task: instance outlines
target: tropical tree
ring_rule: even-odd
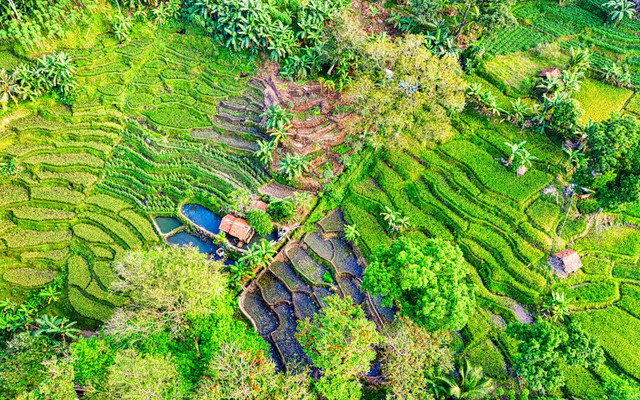
[[[564,70],[561,77],[559,90],[566,93],[569,97],[580,90],[581,80],[584,76],[584,72],[577,70]]]
[[[441,377],[437,378],[438,383],[451,398],[458,399],[484,399],[492,392],[494,385],[492,379],[485,376],[481,367],[472,367],[467,358],[458,367],[459,378],[455,379],[446,377]]]
[[[248,264],[255,268],[259,268],[263,267],[268,266],[277,252],[274,246],[274,242],[268,241],[265,239],[261,239],[260,242],[256,243],[249,248],[244,256],[239,259],[239,262]]]
[[[387,249],[381,248],[376,253],[375,259],[365,271],[362,288],[373,295],[385,295],[384,304],[390,306],[395,303],[400,308],[400,314],[412,318],[415,322],[431,331],[445,330],[449,331],[461,329],[468,322],[468,315],[475,305],[475,298],[472,287],[467,281],[468,271],[462,252],[457,246],[440,239],[429,239],[418,243],[405,237],[401,237]]]
[[[542,91],[545,96],[549,96],[556,92],[562,85],[562,83],[559,77],[553,76],[553,77],[547,74],[546,78],[541,78],[536,87],[537,88]]]
[[[409,226],[409,219],[407,216],[403,216],[399,211],[394,211],[387,206],[385,206],[385,212],[380,214],[388,224],[390,230],[394,232],[398,232],[405,229]]]
[[[275,140],[270,141],[260,140],[258,141],[259,149],[254,154],[257,156],[259,161],[268,167],[273,161],[274,157],[273,155],[277,145]]]
[[[242,289],[242,282],[247,278],[252,278],[255,274],[253,265],[248,263],[240,260],[228,266],[228,270],[230,275],[230,279],[233,286],[237,289]]]
[[[288,110],[284,109],[278,104],[273,104],[268,107],[266,111],[261,114],[262,117],[267,117],[265,124],[265,129],[269,130],[280,129],[285,130],[291,123],[292,114]]]
[[[603,4],[603,6],[610,9],[609,14],[609,18],[616,26],[620,24],[624,19],[633,19],[637,15],[637,11],[633,2],[628,0],[610,0]]]
[[[521,154],[524,150],[523,146],[528,142],[524,141],[523,141],[519,143],[513,143],[505,142],[505,144],[511,151],[511,152],[508,158],[505,163],[507,167],[511,166],[515,158]]]
[[[532,165],[532,161],[539,159],[537,157],[530,154],[526,149],[522,149],[522,150],[519,154],[520,159],[518,161],[518,166],[520,167],[527,166],[527,164],[530,168]]]
[[[296,206],[303,209],[307,209],[310,207],[311,203],[312,197],[310,193],[306,191],[298,191],[300,192],[296,192],[295,197]]]
[[[520,125],[524,122],[528,107],[523,100],[519,98],[511,102],[511,107],[512,109],[508,116],[509,121],[516,125]]]
[[[13,101],[16,105],[18,101],[18,96],[20,92],[19,86],[16,80],[15,74],[9,74],[3,67],[0,71],[0,105],[5,111],[10,101]]]
[[[299,321],[297,337],[303,347],[304,352],[310,357],[314,365],[322,369],[324,373],[316,384],[316,389],[329,400],[356,399],[361,398],[361,389],[362,385],[359,378],[369,371],[376,354],[373,348],[380,340],[375,324],[365,316],[363,309],[359,305],[354,305],[350,297],[341,298],[338,294],[325,298],[326,307],[322,308],[320,312],[314,315],[313,321],[308,317],[303,321]]]
[[[287,153],[280,161],[278,170],[282,173],[287,176],[289,180],[301,177],[303,173],[307,172],[310,168],[311,164],[306,156],[302,156],[296,153]]]
[[[568,70],[575,71],[586,72],[589,68],[591,64],[590,57],[591,59],[591,54],[589,48],[585,48],[583,49],[571,47],[570,50],[570,57],[568,65]]]
[[[584,146],[581,146],[577,149],[572,146],[563,146],[563,150],[568,156],[566,164],[566,170],[568,175],[574,172],[579,168],[581,168],[587,161],[584,151]]]
[[[64,342],[68,336],[70,339],[77,339],[81,330],[73,327],[78,322],[74,321],[70,322],[66,317],[44,315],[43,317],[35,319],[39,327],[33,334],[37,336],[45,334],[53,338],[61,336]]]
[[[273,230],[273,225],[270,217],[267,212],[260,209],[254,209],[249,212],[247,219],[248,222],[258,235],[263,236],[270,234]]]
[[[56,302],[61,294],[61,293],[60,289],[54,285],[48,285],[48,286],[42,289],[38,294],[38,296],[46,299],[48,306],[52,301]]]
[[[355,241],[359,236],[360,238],[360,233],[357,229],[357,227],[355,223],[353,224],[348,224],[344,226],[344,230],[345,238],[350,241]]]
[[[568,314],[571,307],[571,303],[565,296],[565,292],[558,292],[554,291],[548,299],[543,302],[542,311],[553,321],[564,321],[564,317]]]

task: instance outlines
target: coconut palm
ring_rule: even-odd
[[[240,258],[238,262],[249,265],[255,268],[258,267],[258,268],[266,266],[271,262],[276,253],[273,243],[263,239],[258,243],[256,243],[249,248],[243,257]]]
[[[278,171],[282,173],[287,176],[288,179],[292,179],[301,177],[303,173],[308,171],[311,165],[307,158],[296,153],[287,153],[284,158],[280,159]]]
[[[506,164],[507,167],[511,166],[515,157],[520,155],[520,153],[524,150],[523,147],[527,142],[523,141],[519,143],[514,143],[512,144],[508,142],[505,142],[505,145],[509,147],[511,151],[511,153],[505,164]]]
[[[542,91],[546,96],[555,92],[560,88],[562,84],[560,78],[556,77],[552,77],[548,74],[547,77],[540,80],[536,87]]]
[[[239,260],[239,261],[233,264],[228,267],[231,282],[237,289],[241,289],[242,285],[242,281],[246,278],[252,278],[254,275],[254,270],[253,266],[243,261]]]
[[[276,145],[275,141],[269,141],[262,140],[258,141],[259,149],[254,153],[257,157],[259,161],[265,165],[270,165],[273,160],[273,154],[275,150],[277,145]]]
[[[47,305],[48,305],[53,301],[57,301],[61,293],[59,289],[52,285],[50,285],[45,288],[39,292],[39,296],[45,298],[47,301]]]
[[[381,213],[384,219],[388,224],[390,230],[395,231],[399,231],[408,227],[409,223],[409,218],[403,215],[399,212],[393,211],[387,206],[385,206],[385,212]]]
[[[583,165],[586,161],[586,159],[583,151],[583,147],[576,149],[570,146],[563,147],[563,151],[567,154],[568,158],[566,164],[566,168],[567,174],[570,174]]]
[[[511,102],[512,111],[509,114],[508,120],[517,125],[521,125],[525,118],[525,114],[527,111],[527,105],[519,98]]]
[[[539,159],[537,157],[530,154],[526,149],[522,149],[522,150],[519,154],[520,159],[518,165],[520,167],[528,165],[528,166],[532,166],[532,161]]]
[[[580,71],[584,72],[590,68],[591,62],[590,63],[591,54],[589,48],[580,49],[576,49],[572,46],[570,49],[570,59],[568,65],[568,69],[574,71]]]
[[[628,0],[610,0],[602,5],[610,9],[609,14],[609,18],[616,26],[620,24],[625,18],[629,19],[633,19],[637,15],[637,11],[634,3]]]
[[[584,72],[576,70],[563,70],[562,73],[561,83],[559,89],[563,92],[570,96],[574,93],[580,91],[581,80],[584,76]]]
[[[297,207],[299,207],[303,209],[308,209],[311,203],[312,196],[308,193],[310,192],[303,191],[299,192],[296,192],[295,196],[295,200]]]
[[[485,376],[481,367],[472,367],[466,358],[458,369],[459,375],[459,379],[455,379],[444,377],[436,378],[436,382],[444,391],[449,396],[454,399],[483,399],[491,393],[494,387],[492,379]]]
[[[565,292],[552,292],[551,297],[545,301],[542,305],[542,310],[551,320],[556,321],[564,321],[564,317],[568,314],[571,308],[571,302],[565,296]]]
[[[345,238],[350,241],[355,241],[359,236],[360,238],[360,234],[358,231],[355,223],[353,224],[348,224],[344,226],[344,230]]]
[[[5,111],[10,101],[13,101],[17,105],[18,97],[20,93],[20,89],[16,79],[15,74],[9,74],[4,68],[0,70],[0,105]]]
[[[73,327],[76,323],[76,321],[69,322],[68,318],[56,316],[51,317],[45,314],[43,317],[36,319],[36,323],[40,326],[34,333],[35,337],[44,334],[55,338],[55,337],[61,336],[64,342],[68,336],[70,339],[77,339],[78,335],[81,331],[78,329]]]

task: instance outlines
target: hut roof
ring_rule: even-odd
[[[253,230],[247,221],[241,218],[238,218],[228,213],[226,216],[222,218],[220,225],[220,230],[242,241],[246,242],[250,241],[253,234]]]
[[[542,71],[538,76],[539,77],[547,79],[548,78],[558,78],[562,76],[562,73],[559,68],[553,67],[549,68],[547,68]]]
[[[566,249],[555,254],[555,256],[559,258],[562,262],[562,266],[566,273],[571,273],[575,272],[582,267],[582,263],[580,258],[578,254],[575,250],[571,249]]]
[[[252,205],[251,209],[258,209],[266,212],[268,207],[268,204],[263,201],[259,200]]]

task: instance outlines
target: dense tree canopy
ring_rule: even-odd
[[[363,288],[374,295],[380,294],[386,297],[385,301],[388,305],[394,301],[399,307],[402,314],[412,318],[415,322],[431,331],[444,330],[450,331],[462,329],[468,320],[468,315],[475,305],[475,298],[471,284],[467,282],[468,268],[461,251],[458,247],[439,239],[429,239],[423,243],[417,243],[403,236],[392,244],[389,249],[382,249],[376,254],[376,258],[366,270],[363,282]]]
[[[384,142],[390,145],[406,143],[407,137],[412,137],[429,146],[446,141],[453,136],[448,113],[452,111],[460,111],[466,102],[464,96],[466,85],[459,65],[453,57],[438,57],[426,47],[425,37],[418,35],[409,35],[395,40],[383,36],[365,45],[366,62],[362,76],[355,82],[347,95],[358,103],[360,107],[359,112],[368,123],[373,123],[378,135],[375,143],[379,145]]]
[[[317,390],[330,400],[360,399],[361,395],[361,384],[358,379],[369,370],[376,354],[372,346],[379,342],[379,337],[374,323],[366,318],[361,306],[353,305],[351,297],[341,298],[335,295],[325,298],[326,306],[312,320],[308,319],[299,322],[297,336],[305,351],[316,366],[323,369],[324,375],[316,384]]]
[[[640,126],[634,118],[628,117],[613,116],[604,122],[594,124],[588,129],[587,154],[587,162],[578,173],[580,178],[584,183],[597,191],[596,196],[606,207],[640,200]]]
[[[519,341],[518,348],[518,355],[514,366],[517,373],[525,379],[530,387],[535,390],[540,390],[544,388],[551,389],[560,387],[566,382],[560,366],[560,360],[571,366],[595,367],[604,362],[603,352],[598,343],[597,339],[591,337],[583,331],[579,324],[574,322],[569,325],[566,331],[559,326],[547,321],[542,321],[529,325],[519,323],[509,325],[506,332]]]

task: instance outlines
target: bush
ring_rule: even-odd
[[[595,213],[600,207],[600,206],[597,200],[590,198],[578,201],[577,206],[577,207],[581,214],[585,215],[589,215]]]
[[[295,213],[295,204],[287,199],[272,201],[269,205],[267,210],[275,222],[288,222],[294,217]]]
[[[250,211],[248,215],[248,221],[251,226],[255,229],[256,233],[260,236],[265,236],[269,234],[273,231],[272,223],[268,213],[259,209],[255,209]]]

